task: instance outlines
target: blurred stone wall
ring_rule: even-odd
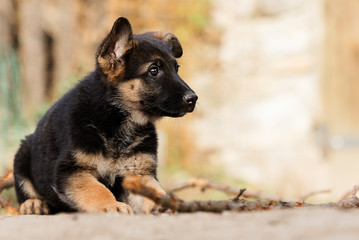
[[[196,122],[193,128],[196,133],[197,143],[200,149],[210,152],[208,156],[214,164],[225,168],[230,175],[240,178],[252,184],[266,187],[280,195],[295,196],[314,190],[328,187],[329,174],[327,170],[327,163],[323,160],[322,151],[316,140],[315,124],[321,117],[319,89],[322,36],[323,34],[322,1],[290,0],[234,0],[230,1],[213,1],[212,16],[214,25],[220,30],[220,47],[211,57],[216,65],[199,73],[193,81],[199,91],[200,101],[198,108],[201,116]]]
[[[351,185],[358,184],[359,152],[359,48],[359,1],[355,0],[347,0],[343,1],[333,0],[326,0],[323,7],[323,11],[325,16],[325,32],[323,44],[324,53],[323,51],[321,90],[323,113],[323,126],[320,131],[324,133],[324,144],[330,147],[327,151],[327,155],[326,159],[329,165],[331,178],[331,186],[336,189],[340,189],[347,188]]]

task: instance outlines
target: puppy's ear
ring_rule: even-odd
[[[98,49],[96,54],[99,65],[102,69],[105,74],[114,76],[118,75],[120,71],[124,65],[124,56],[129,53],[130,53],[133,48],[133,35],[131,26],[129,22],[126,18],[121,18],[117,19],[114,23],[112,28],[110,32],[107,36],[103,41]]]
[[[175,35],[171,33],[167,33],[162,39],[172,50],[175,58],[180,58],[182,56],[183,52],[181,45],[178,39]]]
[[[149,33],[145,33],[145,35],[158,39],[165,43],[168,47],[169,46],[172,51],[175,58],[179,58],[182,56],[183,52],[181,45],[178,39],[175,35],[171,33],[161,32],[147,32]]]

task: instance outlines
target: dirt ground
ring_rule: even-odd
[[[84,239],[88,240],[97,239],[193,239],[291,239],[359,239],[359,210],[311,209],[274,210],[269,211],[253,212],[213,214],[207,213],[149,216],[128,216],[108,214],[101,215],[85,214],[75,214],[67,215],[63,214],[52,216],[0,216],[0,239],[8,240],[17,239],[34,239],[38,240],[47,239]]]

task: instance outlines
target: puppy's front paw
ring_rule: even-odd
[[[128,205],[124,203],[120,202],[117,202],[103,206],[102,211],[103,212],[117,212],[122,214],[133,215],[134,213],[132,208]]]
[[[45,215],[49,214],[49,209],[46,203],[46,202],[43,201],[38,199],[29,199],[27,200],[21,204],[20,209],[20,214],[25,215],[34,215],[32,214],[41,215]]]

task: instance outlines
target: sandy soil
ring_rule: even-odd
[[[38,240],[47,239],[102,239],[219,239],[341,239],[359,239],[359,210],[344,211],[329,209],[297,209],[293,210],[276,210],[256,212],[212,214],[206,213],[151,216],[137,216],[80,214],[48,216],[0,216],[0,239],[8,240],[17,239],[34,239]]]

